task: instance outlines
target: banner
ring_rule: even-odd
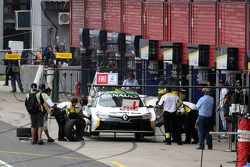
[[[96,80],[95,84],[98,85],[118,85],[118,73],[97,73],[96,76]]]

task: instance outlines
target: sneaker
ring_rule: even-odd
[[[171,145],[171,142],[169,142],[165,141],[164,144],[167,145]]]
[[[17,91],[15,90],[10,91],[14,93]]]
[[[212,147],[208,147],[208,150],[213,150],[213,148]]]
[[[54,138],[53,140],[51,137],[46,141],[49,142],[54,142]]]
[[[41,140],[40,140],[36,143],[39,145],[43,145],[45,143]]]
[[[37,144],[37,141],[33,140],[31,140],[31,145]]]
[[[205,148],[199,147],[195,149],[200,150],[204,149]]]
[[[8,84],[4,84],[3,86],[10,86]]]

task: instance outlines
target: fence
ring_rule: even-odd
[[[59,67],[59,92],[69,93],[74,94],[75,92],[75,90],[74,85],[77,80],[80,80],[80,67],[76,66],[68,66],[64,67]],[[25,91],[29,91],[30,89],[30,84],[33,83],[38,69],[38,65],[22,65],[21,68],[21,76],[23,87]],[[44,69],[43,74],[40,80],[40,83],[44,83],[46,85],[51,86],[52,84],[52,82],[54,70],[53,68],[46,68],[48,69]]]

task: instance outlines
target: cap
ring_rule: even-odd
[[[209,88],[203,88],[202,91],[203,93],[210,94],[211,93],[211,89]]]
[[[46,88],[45,84],[40,84],[39,87],[39,89],[45,89]]]
[[[36,83],[32,83],[31,85],[31,89],[34,90],[38,89],[37,88],[37,84]]]

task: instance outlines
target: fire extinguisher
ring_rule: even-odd
[[[80,96],[80,82],[77,80],[75,84],[75,96],[78,97]]]
[[[75,96],[78,97],[80,96],[80,82],[78,80],[78,75],[79,77],[78,73],[79,74],[77,70],[76,78],[77,77],[75,85]]]

